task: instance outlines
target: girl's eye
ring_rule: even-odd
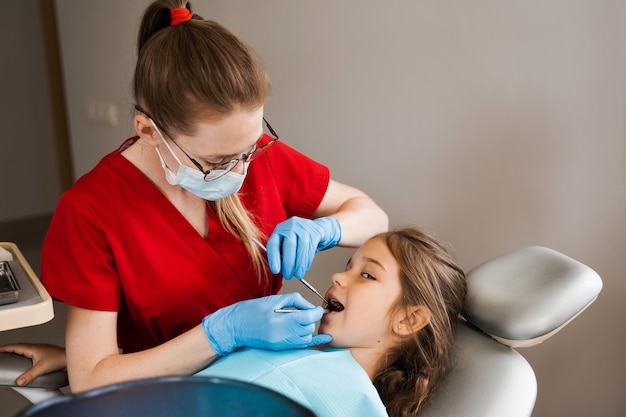
[[[360,274],[362,275],[361,276],[366,279],[371,280],[376,280],[376,278],[372,275],[368,273],[364,272]]]

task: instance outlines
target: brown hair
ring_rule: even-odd
[[[164,130],[193,136],[196,122],[216,119],[239,109],[254,110],[264,105],[272,92],[269,77],[261,60],[252,49],[219,23],[207,20],[195,14],[191,20],[171,27],[170,9],[184,7],[191,11],[191,3],[178,0],[160,0],[154,2],[146,9],[139,29],[137,50],[138,54],[134,78],[134,94],[136,103],[155,119]],[[252,244],[251,239],[260,237],[261,232],[236,194],[210,204],[228,231],[240,238],[252,256],[254,268],[261,277],[265,258],[257,246]]]
[[[449,252],[432,236],[416,228],[402,228],[377,235],[385,244],[393,255],[399,265],[402,294],[394,308],[398,311],[405,307],[421,305],[427,307],[431,312],[430,322],[424,328],[407,337],[396,346],[390,349],[382,360],[373,382],[387,408],[389,415],[393,417],[415,416],[437,384],[447,373],[449,366],[455,329],[466,293],[466,284],[464,272],[455,262]]]

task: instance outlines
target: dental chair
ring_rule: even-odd
[[[537,382],[531,366],[515,349],[539,344],[553,335],[570,322],[596,299],[602,287],[602,282],[597,273],[587,266],[556,251],[543,247],[533,246],[515,250],[485,262],[467,273],[468,293],[455,344],[451,371],[425,405],[420,417],[530,417],[534,407],[537,391]],[[191,377],[163,378],[119,384],[76,395],[64,396],[43,401],[25,410],[19,417],[53,417],[63,415],[88,414],[92,417],[98,417],[97,408],[105,408],[109,415],[132,415],[118,413],[130,405],[157,406],[152,409],[164,411],[151,416],[172,415],[172,400],[176,405],[175,397],[166,397],[161,394],[178,384],[181,395],[185,393],[185,384],[214,385],[223,381]],[[201,394],[203,390],[199,389],[184,397],[186,402],[196,405],[186,409],[186,416],[210,416],[218,414],[207,414]],[[0,385],[11,385],[25,367],[7,376],[0,369]],[[264,416],[262,402],[249,414],[223,414],[236,415]],[[249,388],[240,385],[233,389],[242,390]],[[296,416],[313,414],[281,414]]]
[[[464,306],[463,320],[456,338],[451,371],[429,400],[419,416],[428,417],[528,417],[532,415],[537,393],[537,383],[531,365],[514,349],[536,345],[552,336],[575,318],[596,299],[602,287],[602,281],[598,274],[587,266],[556,251],[543,247],[526,247],[500,256],[478,266],[467,273],[468,292]]]

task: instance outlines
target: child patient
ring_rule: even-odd
[[[445,248],[432,237],[417,228],[405,228],[380,234],[370,239],[349,259],[344,272],[334,274],[325,298],[341,304],[344,308],[340,311],[330,311],[323,316],[318,333],[326,333],[334,337],[328,348],[318,350],[313,348],[279,352],[254,349],[244,349],[221,358],[196,375],[219,376],[255,383],[277,391],[308,407],[319,416],[415,416],[448,370],[455,328],[466,292],[465,276]]]
[[[344,272],[334,274],[325,298],[344,307],[342,311],[328,311],[321,320],[318,333],[330,334],[333,339],[328,347],[278,351],[246,348],[222,357],[195,375],[206,376],[219,376],[258,384],[279,392],[308,407],[319,417],[354,416],[415,416],[448,370],[455,328],[466,293],[465,276],[443,245],[419,228],[402,228],[376,235],[363,244],[348,261]],[[55,355],[49,352],[39,352],[32,346],[20,347],[21,353],[31,357],[38,354],[50,361]]]

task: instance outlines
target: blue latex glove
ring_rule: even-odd
[[[315,328],[315,323],[320,320],[324,312],[322,307],[313,305],[298,293],[281,295],[276,295],[250,300],[242,301],[218,310],[214,313],[207,316],[202,320],[202,326],[215,352],[221,356],[228,354],[238,347],[251,347],[274,350],[282,350],[300,348],[329,343],[333,338],[326,334],[313,335]],[[277,313],[273,310],[292,307],[302,311],[286,313]]]
[[[337,219],[330,217],[324,217],[312,220],[296,217],[292,217],[277,225],[267,242],[267,251],[268,261],[271,271],[275,274],[282,272],[283,277],[288,280],[294,276],[301,280],[309,270],[316,252],[336,246],[341,239],[342,234],[341,227]]]

